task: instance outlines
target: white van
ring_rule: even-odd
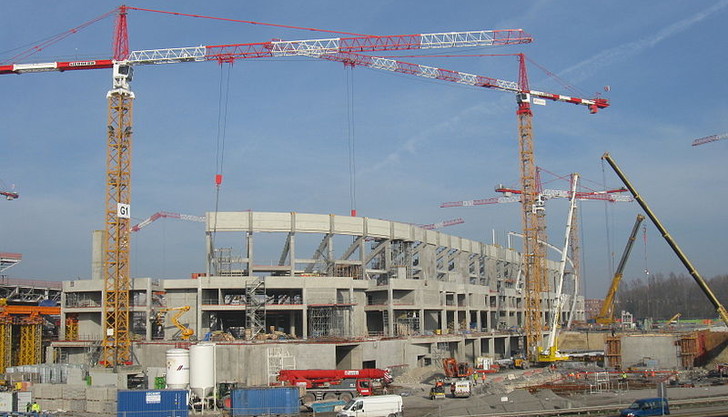
[[[376,396],[352,398],[337,415],[337,417],[403,417],[402,406],[402,398],[398,395],[376,395]]]

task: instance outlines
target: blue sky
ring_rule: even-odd
[[[466,223],[442,230],[473,239],[506,243],[505,233],[521,229],[517,203],[441,210],[440,202],[493,197],[496,183],[518,187],[516,106],[513,95],[358,67],[353,72],[336,63],[299,58],[238,61],[232,68],[206,63],[137,67],[132,87],[135,92],[132,216],[138,221],[161,210],[198,215],[214,210],[220,92],[221,81],[228,101],[220,209],[349,214],[348,111],[352,111],[356,159],[356,207],[360,215],[423,224],[462,216]],[[562,103],[534,106],[536,164],[559,175],[579,172],[593,189],[622,185],[599,157],[609,150],[704,277],[725,274],[725,248],[728,244],[728,223],[725,216],[728,140],[691,148],[692,139],[727,131],[725,20],[728,16],[728,1],[653,1],[639,2],[461,1],[457,3],[373,0],[368,2],[298,1],[194,2],[129,1],[128,6],[356,33],[386,35],[491,29],[523,29],[536,39],[533,44],[494,48],[447,50],[446,54],[526,53],[529,58],[581,91],[575,94],[534,65],[528,66],[532,89],[589,97],[601,91],[612,106],[593,116],[584,108]],[[10,278],[60,280],[90,277],[91,231],[103,228],[106,109],[106,92],[112,87],[110,70],[6,75],[0,78],[4,106],[0,116],[0,179],[21,193],[20,200],[0,202],[0,251],[23,253],[24,262],[8,271]],[[335,37],[324,33],[130,11],[129,19],[130,48],[134,50],[172,47]],[[30,1],[5,3],[0,19],[0,61],[4,62],[20,51],[118,7],[118,3]],[[160,220],[133,236],[132,275],[179,279],[205,269],[203,225],[175,220]],[[587,297],[603,297],[639,207],[636,203],[584,202],[581,206]],[[22,62],[110,58],[113,20],[109,17]],[[625,279],[644,277],[645,267],[654,273],[686,272],[648,221],[646,247],[640,235],[625,273]],[[513,57],[427,57],[400,60],[517,81],[517,63]],[[561,247],[568,202],[553,200],[547,204],[549,241]],[[352,86],[353,106],[347,107],[347,83]],[[566,182],[549,182],[547,187],[567,189]]]

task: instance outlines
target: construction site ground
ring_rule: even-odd
[[[445,399],[431,400],[428,392],[436,380],[443,377],[441,369],[432,367],[415,369],[410,373],[397,378],[391,391],[403,395],[405,416],[412,417],[481,415],[576,408],[596,406],[614,406],[624,409],[636,399],[656,396],[658,383],[664,382],[671,400],[724,396],[728,396],[728,379],[708,379],[704,372],[682,373],[653,373],[631,372],[625,382],[619,382],[620,375],[612,374],[608,385],[595,386],[593,376],[597,369],[562,368],[553,370],[548,368],[514,369],[488,375],[485,380],[474,386],[471,398],[454,398],[448,394]],[[666,381],[671,375],[674,382]]]

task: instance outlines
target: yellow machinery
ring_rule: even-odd
[[[598,314],[595,318],[595,320],[598,324],[609,325],[613,324],[615,322],[614,313],[614,306],[616,294],[622,278],[624,268],[628,259],[641,223],[644,219],[644,215],[638,214],[632,230],[613,278],[606,297]]]
[[[678,313],[673,316],[673,317],[666,321],[665,326],[669,326],[677,322],[681,316],[681,313]]]
[[[658,219],[627,178],[608,153],[605,153],[602,157],[611,167],[622,181],[653,223],[663,237],[707,297],[724,323],[728,326],[728,312],[715,295],[706,282],[679,247],[677,243]]]
[[[179,329],[180,335],[181,340],[189,340],[194,334],[194,330],[186,326],[179,321],[179,318],[185,313],[190,310],[190,306],[183,306],[177,307],[163,308],[158,310],[157,313],[153,319],[156,323],[162,326],[164,325],[167,312],[172,311],[177,311],[171,318],[172,323]]]
[[[43,320],[42,315],[60,315],[60,307],[40,306],[30,306],[8,305],[6,299],[0,299],[0,372],[4,372],[7,367],[15,365],[26,365],[42,363],[42,328]],[[19,342],[15,350],[13,348],[13,329],[16,325],[19,330]]]

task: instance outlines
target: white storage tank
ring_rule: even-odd
[[[216,369],[215,343],[199,343],[191,346],[189,351],[190,359],[190,389],[195,397],[202,399],[212,395],[215,387],[216,379]]]
[[[187,389],[190,381],[190,352],[185,349],[169,349],[166,353],[166,384],[168,389]]]

